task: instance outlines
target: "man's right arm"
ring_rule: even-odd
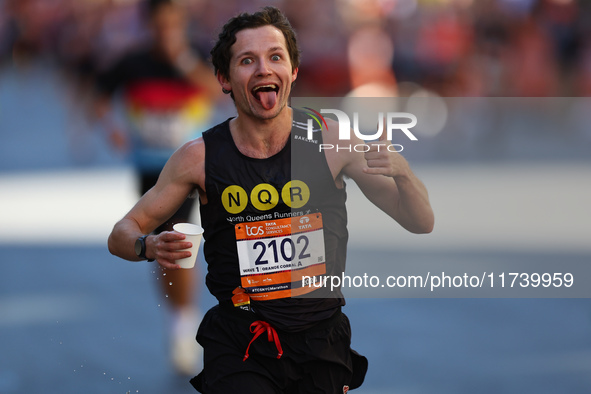
[[[108,239],[109,252],[124,259],[132,261],[139,261],[134,249],[135,241],[143,235],[149,234],[173,215],[182,204],[195,187],[203,191],[204,167],[204,145],[201,138],[186,144],[174,153],[162,171],[157,182],[120,221],[116,223]],[[146,258],[157,260],[159,264],[165,268],[174,269],[179,268],[175,261],[181,258],[190,257],[190,252],[179,250],[191,247],[190,242],[183,242],[185,235],[174,232],[164,232],[157,235],[151,235],[146,238]]]

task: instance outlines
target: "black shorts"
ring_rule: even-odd
[[[230,307],[215,306],[207,312],[199,328],[197,339],[204,349],[204,370],[190,382],[199,392],[207,394],[228,393],[254,394],[279,393],[336,393],[341,394],[360,386],[363,382],[368,365],[367,359],[350,348],[351,332],[348,318],[339,310],[330,318],[307,330],[294,333],[276,330],[283,353],[278,360],[278,347],[273,341],[269,341],[266,331],[250,344],[248,359],[244,360],[246,350],[253,337],[249,326],[258,319],[254,313]]]
[[[188,222],[196,199],[194,196],[189,196],[176,213],[164,223],[155,230],[153,234],[158,234],[164,231],[171,231],[174,224],[179,223]],[[139,173],[140,186],[140,194],[143,195],[155,185],[160,174],[154,173]]]

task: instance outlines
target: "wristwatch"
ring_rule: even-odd
[[[135,247],[135,252],[138,257],[142,259],[146,259],[149,261],[155,261],[152,259],[147,259],[146,254],[145,256],[146,250],[146,245],[145,240],[148,236],[149,235],[144,235],[140,237],[135,241],[134,249]]]

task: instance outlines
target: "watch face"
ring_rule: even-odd
[[[135,246],[135,252],[138,257],[141,257],[142,249],[142,243],[140,238],[138,238],[135,242],[134,248]]]

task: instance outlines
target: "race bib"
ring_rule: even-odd
[[[268,300],[291,297],[306,294],[316,289],[307,282],[302,285],[302,278],[310,278],[326,274],[324,237],[321,213],[316,213],[297,217],[236,224],[235,229],[242,286],[253,300]]]

